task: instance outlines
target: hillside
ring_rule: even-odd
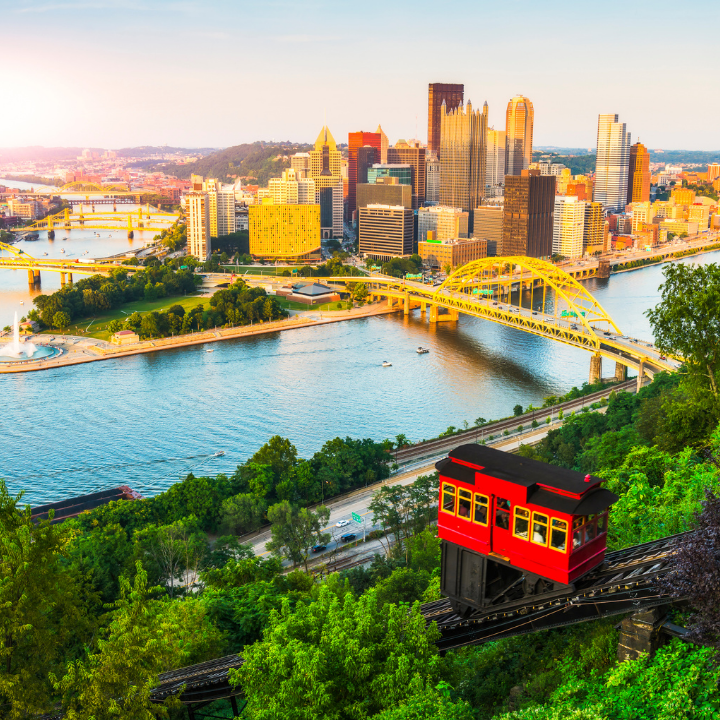
[[[206,177],[216,177],[222,181],[229,182],[237,178],[254,178],[253,184],[266,185],[271,177],[279,176],[282,170],[290,167],[289,156],[297,152],[305,152],[311,149],[311,145],[295,143],[272,143],[257,142],[250,144],[244,144],[230,147],[207,156],[193,163],[179,165],[175,164],[162,165],[162,169],[168,174],[187,179],[194,173]]]
[[[563,164],[570,169],[573,175],[592,173],[595,171],[595,165],[596,157],[594,154],[576,155],[560,155],[549,152],[533,152],[533,160],[537,162],[541,158],[548,160],[554,163],[559,163]]]

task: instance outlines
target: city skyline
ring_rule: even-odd
[[[20,68],[6,77],[6,93],[17,106],[0,120],[0,147],[33,145],[119,147],[150,144],[189,147],[224,147],[257,140],[311,141],[323,119],[339,139],[358,128],[374,129],[380,122],[391,140],[414,138],[427,142],[427,84],[437,82],[462,83],[475,108],[489,102],[489,126],[504,130],[504,112],[509,99],[519,93],[531,98],[535,109],[534,144],[593,148],[597,115],[617,112],[650,148],[713,149],[719,144],[713,120],[720,102],[709,90],[715,81],[708,65],[694,66],[691,73],[680,60],[657,67],[659,37],[678,24],[687,12],[669,3],[635,2],[632,8],[611,1],[597,19],[566,1],[549,10],[523,1],[485,9],[461,1],[450,4],[449,24],[454,16],[460,28],[482,21],[488,32],[481,41],[452,32],[438,33],[427,53],[419,53],[412,64],[404,63],[410,42],[397,37],[392,28],[401,22],[408,38],[420,32],[429,38],[430,3],[383,5],[371,2],[361,10],[334,6],[326,2],[250,5],[111,1],[57,2],[26,0],[3,12],[5,39],[0,55],[7,66]],[[537,42],[544,36],[557,38],[564,31],[569,49],[578,37],[588,62],[557,65],[562,44]],[[221,111],[191,112],[185,97],[187,83],[202,84],[208,108],[219,107],[213,99],[222,97]],[[626,45],[615,38],[618,18],[643,20],[644,34]],[[710,26],[720,17],[716,5],[701,1],[699,9]],[[642,75],[643,83],[615,81],[629,66]],[[498,64],[488,69],[486,57],[498,57]],[[516,26],[517,13],[523,13],[524,23]],[[382,14],[383,23],[377,24],[375,10]],[[666,110],[672,87],[671,112]]]

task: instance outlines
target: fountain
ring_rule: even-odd
[[[52,347],[45,345],[38,346],[33,343],[28,341],[20,342],[19,327],[17,312],[15,312],[13,330],[13,339],[5,345],[0,345],[0,363],[19,362],[34,360],[44,360],[62,353],[59,348]]]

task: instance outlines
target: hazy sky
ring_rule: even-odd
[[[594,146],[598,113],[618,113],[636,139],[654,148],[720,149],[720,97],[714,37],[720,22],[720,3],[715,0],[605,0],[601,3],[573,0],[439,0],[435,2],[395,0],[253,0],[0,0],[0,59],[3,69],[0,147],[72,145],[116,148],[131,145],[227,146],[260,139],[314,141],[325,118],[338,143],[347,140],[347,131],[374,130],[380,122],[392,142],[401,137],[427,139],[427,83],[464,82],[467,99],[478,105],[488,100],[491,125],[504,130],[507,101],[517,93],[528,95],[535,107],[535,145]]]

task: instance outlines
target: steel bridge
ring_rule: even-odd
[[[111,263],[88,262],[87,263],[69,259],[38,259],[11,245],[0,242],[0,249],[11,253],[13,257],[0,257],[0,269],[27,270],[29,284],[40,284],[41,271],[59,272],[61,276],[61,285],[64,286],[68,282],[73,283],[73,274],[86,275],[94,275],[99,274],[109,276],[112,270],[120,268],[129,272],[133,272],[143,269],[143,266],[122,265]]]
[[[386,297],[389,306],[402,306],[405,314],[419,307],[431,323],[458,319],[460,313],[484,319],[591,352],[590,382],[600,380],[603,357],[616,362],[616,380],[625,380],[627,366],[637,370],[639,386],[646,374],[651,377],[662,371],[675,371],[681,364],[680,359],[664,357],[652,344],[624,336],[609,314],[577,280],[560,268],[548,262],[528,257],[519,256],[487,258],[470,262],[454,272],[439,286],[381,275],[363,277],[326,278],[324,282],[364,283],[374,297]]]
[[[131,212],[97,213],[84,213],[82,203],[78,211],[71,212],[68,207],[59,212],[36,221],[32,225],[16,228],[15,232],[28,232],[47,231],[52,234],[57,229],[70,230],[74,229],[109,230],[119,230],[127,228],[128,234],[136,230],[166,230],[178,219],[177,215],[160,211],[152,211],[149,203],[145,209],[141,207]]]

